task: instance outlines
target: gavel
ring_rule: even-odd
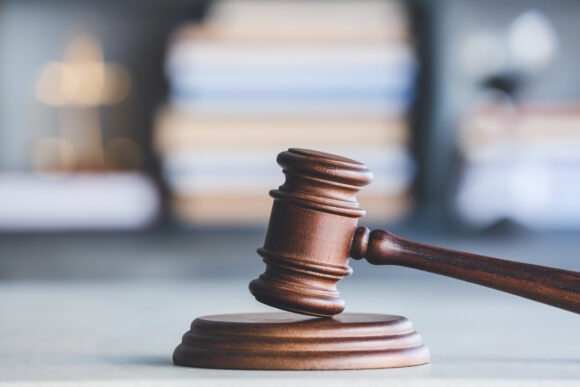
[[[353,272],[348,265],[349,257],[366,260],[374,265],[399,265],[450,277],[502,291],[580,314],[580,273],[566,270],[494,258],[436,247],[405,240],[382,230],[369,231],[366,227],[357,227],[358,218],[366,213],[359,206],[356,196],[360,189],[371,182],[373,175],[364,164],[341,156],[310,150],[292,148],[279,154],[277,160],[285,176],[285,183],[269,193],[274,200],[264,246],[257,251],[267,266],[265,272],[250,283],[250,291],[258,301],[277,308],[302,314],[324,317],[331,317],[342,312],[346,306],[336,287],[338,281]]]

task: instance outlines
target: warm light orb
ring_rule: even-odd
[[[115,104],[126,98],[130,90],[131,84],[130,75],[126,68],[118,64],[105,62],[100,44],[93,38],[87,35],[78,35],[66,47],[62,62],[49,62],[40,70],[35,86],[35,97],[45,104],[52,106],[62,106],[69,105],[90,107]]]

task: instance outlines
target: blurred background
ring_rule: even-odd
[[[254,250],[262,245],[272,200],[266,193],[281,184],[284,178],[274,158],[288,147],[305,147],[338,154],[367,163],[376,179],[358,198],[367,215],[360,223],[388,229],[409,239],[484,254],[580,270],[580,90],[579,74],[580,3],[570,0],[442,1],[319,0],[131,1],[0,0],[0,280],[182,279],[242,277],[251,279],[264,268]],[[362,277],[387,275],[369,265],[353,263]]]

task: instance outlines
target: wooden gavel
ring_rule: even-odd
[[[374,177],[365,165],[353,160],[322,152],[292,148],[279,154],[277,160],[286,177],[284,184],[269,193],[274,200],[264,247],[257,250],[267,266],[265,272],[250,283],[250,290],[258,301],[277,308],[314,316],[330,317],[343,311],[345,304],[337,292],[336,283],[343,277],[352,273],[352,269],[347,265],[349,257],[366,260],[375,265],[396,265],[409,267],[463,280],[506,292],[574,312],[580,314],[580,273],[449,250],[408,241],[381,230],[370,231],[364,227],[357,228],[357,219],[365,214],[356,200],[356,193]]]

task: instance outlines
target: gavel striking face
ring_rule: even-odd
[[[301,149],[290,149],[279,154],[277,160],[286,177],[284,184],[269,193],[274,201],[264,246],[257,251],[266,264],[265,272],[250,283],[250,291],[258,301],[277,308],[308,315],[330,317],[343,311],[345,306],[336,288],[336,282],[353,271],[348,265],[349,256],[355,259],[364,258],[372,264],[406,266],[478,284],[517,295],[580,314],[580,273],[482,256],[430,246],[408,241],[381,230],[370,231],[364,227],[357,228],[357,219],[365,214],[355,198],[358,191],[372,181],[372,174],[365,165],[353,160],[321,152]]]

